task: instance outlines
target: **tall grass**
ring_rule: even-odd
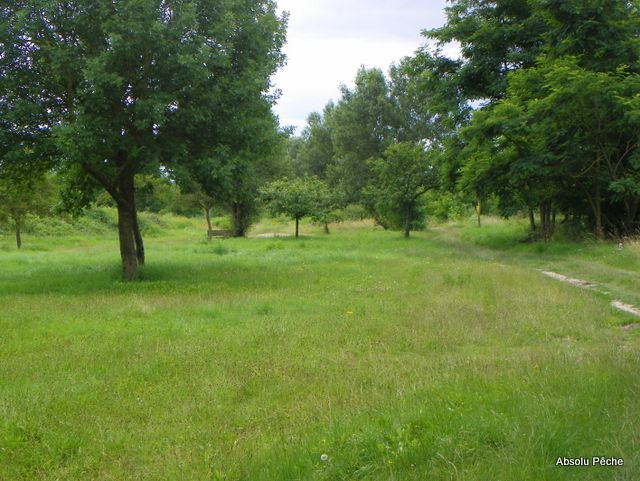
[[[120,283],[115,236],[38,237],[31,239],[34,250],[5,249],[0,257],[0,479],[15,480],[426,480],[630,480],[639,478],[638,432],[640,379],[637,368],[640,336],[616,328],[627,318],[611,309],[605,297],[542,277],[515,251],[494,259],[469,241],[459,241],[460,228],[421,233],[408,240],[363,223],[337,226],[329,237],[307,224],[304,238],[256,238],[207,241],[200,223],[164,218],[158,234],[147,239],[148,260],[139,283]],[[556,467],[556,457],[601,456],[623,457],[626,466],[613,468]],[[290,226],[271,221],[254,232],[289,232]]]

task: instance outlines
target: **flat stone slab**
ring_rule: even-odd
[[[621,311],[628,313],[637,317],[640,317],[640,309],[639,309],[632,305],[624,303],[623,302],[618,300],[614,300],[611,304],[613,307]]]
[[[291,237],[291,234],[277,233],[265,233],[261,234],[258,234],[251,237],[260,238],[272,238],[287,237]]]
[[[622,330],[626,331],[630,331],[638,329],[640,329],[640,323],[631,323],[633,324],[628,324],[621,327]]]
[[[598,284],[592,282],[579,279],[571,278],[567,276],[550,271],[539,271],[543,274],[547,276],[563,282],[568,283],[575,286],[583,288],[593,288],[598,286]]]
[[[540,272],[545,275],[554,279],[582,288],[594,288],[598,286],[598,284],[592,282],[579,279],[570,278],[570,277],[550,271],[541,271]],[[630,304],[627,304],[619,300],[615,300],[610,303],[612,307],[618,310],[640,318],[640,309]],[[632,323],[621,327],[623,330],[628,331],[640,329],[640,323]]]

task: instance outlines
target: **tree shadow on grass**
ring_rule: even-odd
[[[277,266],[260,263],[250,264],[241,260],[217,256],[186,261],[155,260],[139,268],[139,278],[131,282],[123,282],[119,262],[106,260],[95,262],[91,265],[81,264],[70,265],[62,263],[27,266],[21,269],[15,267],[8,272],[0,272],[0,297],[12,295],[61,295],[104,294],[170,293],[195,292],[211,293],[221,290],[249,290],[261,288],[277,288],[294,281]]]

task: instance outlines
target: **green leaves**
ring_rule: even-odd
[[[367,195],[383,225],[404,229],[406,237],[411,229],[421,226],[424,215],[419,200],[422,195],[438,186],[439,178],[434,161],[434,151],[428,153],[422,145],[409,142],[405,142],[390,145],[386,150],[383,157],[368,161],[375,176],[367,190]]]
[[[361,68],[356,75],[354,91],[343,86],[341,99],[336,106],[331,117],[332,136],[335,152],[336,164],[332,171],[333,180],[340,185],[348,201],[353,202],[360,200],[362,190],[372,176],[366,160],[373,157],[380,157],[393,138],[394,130],[397,120],[387,81],[381,70]]]
[[[302,177],[291,179],[285,178],[274,181],[261,188],[260,193],[271,215],[285,215],[298,220],[310,216],[319,221],[324,222],[333,208],[335,202],[331,193],[325,183],[316,177]]]
[[[16,161],[5,153],[16,149],[35,151],[49,139],[57,150],[47,149],[74,188],[88,194],[98,183],[115,200],[121,217],[121,250],[127,278],[135,278],[136,261],[131,258],[131,243],[134,236],[139,260],[143,260],[142,240],[136,225],[134,176],[182,168],[207,172],[227,186],[236,179],[225,179],[238,164],[223,161],[232,157],[223,153],[264,152],[264,129],[275,131],[275,121],[271,112],[270,77],[281,64],[286,18],[278,15],[273,0],[216,1],[202,0],[137,0],[108,2],[39,0],[27,3],[16,2],[0,9],[0,43],[3,50],[0,61],[0,162],[26,164],[44,171],[51,166],[40,156],[24,156]],[[67,196],[84,204],[90,195]]]
[[[549,220],[549,212],[560,210],[592,228],[597,237],[635,233],[640,226],[640,198],[636,184],[638,177],[634,159],[638,156],[640,77],[640,16],[638,2],[621,2],[613,0],[580,0],[531,2],[527,0],[456,0],[447,10],[447,25],[427,32],[426,37],[438,40],[441,46],[450,41],[460,42],[462,56],[449,75],[448,80],[467,101],[481,101],[467,125],[459,130],[459,142],[448,140],[446,157],[452,166],[447,170],[457,177],[457,186],[479,200],[498,194],[503,212],[514,212],[523,207],[529,210],[534,228],[533,209],[539,208]],[[440,65],[438,52],[430,58],[426,48],[406,64],[413,67],[412,77],[429,79]],[[452,103],[448,108],[450,115],[457,110]]]

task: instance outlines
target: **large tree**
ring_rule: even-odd
[[[135,279],[138,265],[144,261],[144,249],[137,223],[134,180],[136,175],[195,159],[213,157],[229,148],[227,123],[239,106],[254,105],[264,98],[270,86],[269,77],[282,62],[280,51],[284,38],[285,19],[277,15],[273,0],[218,1],[138,0],[101,1],[89,0],[66,1],[37,0],[30,2],[14,2],[0,9],[0,43],[3,48],[0,63],[2,78],[0,100],[2,110],[13,111],[18,107],[35,112],[29,131],[54,138],[60,166],[82,190],[104,189],[111,195],[118,209],[118,229],[124,279]]]
[[[363,67],[356,74],[354,90],[342,85],[342,95],[331,115],[331,128],[335,157],[335,162],[329,173],[329,179],[335,184],[339,185],[347,202],[358,202],[362,200],[362,191],[372,177],[372,173],[367,160],[371,158],[380,158],[394,137],[394,127],[397,123],[397,113],[392,102],[389,83],[382,71],[378,69],[367,69]]]
[[[224,208],[231,214],[234,235],[243,237],[258,214],[258,189],[267,182],[285,175],[284,160],[284,151],[287,134],[277,129],[277,120],[270,110],[270,102],[264,99],[253,106],[245,105],[243,109],[236,105],[236,114],[227,120],[224,137],[226,141],[221,148],[216,150],[215,154],[196,158],[186,159],[175,172],[183,185],[195,181],[214,205]]]

